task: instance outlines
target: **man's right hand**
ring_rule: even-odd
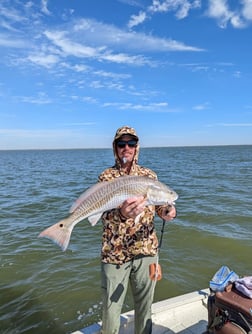
[[[120,211],[123,217],[124,216],[126,218],[131,218],[135,219],[139,214],[143,212],[146,205],[146,200],[144,196],[138,196],[140,197],[135,197],[129,198],[124,201],[120,207]]]

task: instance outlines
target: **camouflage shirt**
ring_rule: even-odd
[[[158,240],[155,229],[154,220],[155,212],[159,213],[162,206],[156,207],[152,205],[146,207],[138,222],[131,218],[126,219],[121,216],[119,208],[116,208],[105,212],[102,217],[103,225],[102,247],[101,252],[102,262],[117,264],[121,264],[131,260],[132,259],[137,256],[153,256],[157,254],[158,246]],[[115,159],[115,165],[103,171],[99,177],[99,182],[110,181],[118,177],[125,175],[120,165],[120,162],[116,154],[115,141],[118,137],[115,136],[113,144]],[[158,179],[156,173],[149,169],[138,165],[137,161],[139,149],[139,146],[137,146],[134,160],[129,175],[147,176],[154,179]],[[120,129],[124,132],[129,129],[134,132],[134,129],[128,127],[124,127]],[[120,132],[116,135],[120,136]],[[129,133],[135,135],[135,133]]]

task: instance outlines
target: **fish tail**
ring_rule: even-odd
[[[66,223],[67,219],[64,219],[51,226],[40,233],[38,237],[44,237],[50,239],[54,242],[59,246],[61,247],[62,251],[66,250],[69,244],[73,226],[66,226]]]

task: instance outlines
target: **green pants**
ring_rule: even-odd
[[[153,300],[155,285],[156,282],[150,279],[149,274],[149,264],[157,262],[157,257],[145,256],[130,261],[122,265],[102,263],[101,278],[101,282],[103,298],[102,334],[115,334],[119,333],[120,323],[120,317],[129,282],[131,287],[134,302],[135,316],[135,334],[152,334],[151,308]]]

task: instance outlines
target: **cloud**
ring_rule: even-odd
[[[62,123],[59,125],[64,126],[75,126],[73,127],[80,126],[92,126],[97,124],[94,122],[76,122],[74,123]]]
[[[55,143],[59,143],[63,140],[72,136],[76,135],[75,131],[68,130],[66,129],[62,130],[54,129],[50,130],[46,129],[33,129],[35,130],[27,129],[6,129],[2,128],[0,131],[0,149],[8,149],[19,148],[19,146],[24,149],[29,148],[35,148],[44,147],[45,144],[54,145]],[[3,143],[8,143],[8,147]]]
[[[51,67],[59,62],[59,57],[56,55],[50,54],[38,53],[36,54],[32,54],[27,57],[27,61],[28,60],[37,65],[47,68],[51,68]]]
[[[216,20],[220,28],[226,28],[229,22],[234,28],[243,28],[247,26],[252,20],[252,0],[242,0],[238,2],[229,2],[226,0],[208,0],[208,7],[205,13],[208,17]],[[164,14],[169,12],[173,13],[176,18],[180,20],[185,18],[189,16],[190,11],[201,8],[201,0],[162,0],[152,0],[152,4],[145,9],[145,11],[141,10],[138,14],[133,14],[128,22],[128,26],[130,29],[144,23],[147,20],[151,20],[154,15],[159,14]],[[236,6],[232,11],[231,4]]]
[[[193,110],[199,110],[197,111],[205,110],[209,109],[209,103],[208,102],[204,102],[206,103],[199,104],[193,107]]]
[[[44,14],[48,15],[52,15],[51,14],[47,7],[48,1],[49,0],[41,0],[41,10]]]
[[[237,3],[235,9],[231,10],[227,0],[209,0],[209,6],[206,15],[211,18],[217,19],[218,25],[222,28],[226,28],[229,22],[234,28],[244,28],[249,24],[252,19],[252,4],[251,0],[242,0],[239,4]]]
[[[252,127],[252,123],[220,123],[219,126],[230,127]]]
[[[130,29],[142,23],[146,20],[147,16],[146,13],[141,11],[138,15],[132,15],[129,22],[128,21],[128,26]]]
[[[70,33],[71,38],[75,38],[77,40],[81,38],[80,42],[86,45],[91,45],[94,47],[99,48],[100,53],[113,49],[115,53],[119,51],[122,52],[156,52],[179,51],[202,51],[200,49],[174,40],[156,37],[149,34],[139,33],[125,30],[118,28],[113,25],[106,24],[90,19],[80,19],[75,25]]]
[[[82,58],[83,57],[95,57],[98,51],[95,48],[86,46],[81,44],[77,42],[72,41],[70,38],[66,37],[66,33],[63,31],[45,31],[44,33],[47,38],[55,45],[61,49],[65,55],[66,56],[70,56],[74,55],[74,56]]]
[[[162,53],[171,51],[176,52],[187,52],[185,51],[196,52],[203,51],[202,49],[179,42],[175,40],[156,37],[155,36],[123,30],[111,25],[101,23],[94,20],[85,19],[81,19],[72,24],[68,23],[67,26],[55,29],[48,29],[37,35],[34,45],[30,45],[31,51],[28,47],[23,52],[29,52],[27,56],[23,58],[19,57],[19,62],[23,60],[48,69],[52,68],[58,64],[65,68],[71,69],[77,72],[84,72],[90,69],[87,62],[90,61],[104,62],[118,64],[124,64],[132,66],[143,66],[156,67],[158,64],[151,58],[151,54],[157,52]],[[0,36],[0,43],[7,46],[20,47],[25,45],[24,41],[15,42],[10,38],[5,38]],[[74,66],[66,61],[72,57],[87,60],[85,64],[78,65]],[[141,55],[143,53],[149,53],[149,57]]]
[[[152,5],[148,8],[148,11],[155,13],[166,13],[170,11],[174,11],[175,15],[178,19],[182,19],[188,16],[190,10],[192,9],[199,8],[200,6],[201,1],[199,0],[190,1],[184,0],[166,0],[162,2],[158,0],[153,0],[153,1]]]
[[[86,72],[93,69],[90,68],[90,67],[83,64],[76,64],[72,65],[66,62],[62,62],[61,65],[63,67],[71,70],[78,73],[82,73]]]
[[[36,104],[41,105],[53,103],[51,102],[53,101],[49,98],[48,98],[47,94],[43,92],[39,92],[37,96],[21,96],[17,97],[18,100],[24,103]]]
[[[77,19],[64,21],[54,29],[45,25],[42,20],[44,15],[52,15],[48,9],[49,0],[40,0],[39,4],[29,1],[24,3],[20,2],[16,2],[16,8],[0,5],[1,13],[2,25],[8,33],[4,32],[0,34],[0,47],[9,48],[22,49],[18,55],[12,54],[7,61],[18,64],[27,65],[30,63],[49,69],[59,65],[63,68],[62,64],[69,64],[69,68],[79,72],[84,71],[84,66],[88,67],[87,62],[102,62],[118,64],[123,64],[131,66],[142,66],[157,67],[157,62],[152,58],[152,54],[156,53],[175,52],[198,52],[203,50],[176,40],[161,38],[148,34],[132,32],[126,29],[121,29],[111,24],[107,24],[91,19]],[[86,63],[79,67],[74,69],[71,64],[71,56],[80,59],[85,59]],[[136,20],[144,20],[146,15],[142,12],[143,17],[135,17]]]
[[[94,74],[98,76],[106,78],[121,79],[127,79],[131,78],[131,75],[129,74],[124,74],[109,72],[104,71],[100,70],[99,71],[95,71]]]
[[[154,14],[160,13],[175,12],[175,17],[176,15],[177,19],[182,19],[186,18],[189,14],[189,10],[200,8],[201,2],[200,0],[189,1],[187,0],[165,0],[161,2],[160,0],[153,0],[151,5],[147,7],[146,11],[142,11],[142,10],[136,15],[132,15],[129,21],[128,26],[130,28],[132,28],[141,24],[147,19],[151,19]]]
[[[31,129],[15,128],[11,129],[5,128],[0,128],[0,150],[25,149],[42,149],[46,148],[50,149],[61,148],[65,149],[70,148],[74,148],[93,147],[95,141],[88,140],[88,136],[83,129],[75,126],[92,126],[95,124],[92,122],[86,122],[88,123],[70,124],[65,124],[71,128],[60,129],[56,128],[52,129]],[[101,141],[101,145],[103,145],[105,141]]]
[[[244,0],[242,1],[243,5],[242,14],[245,19],[249,21],[251,21],[252,19],[252,4],[251,0]]]
[[[17,48],[17,49],[26,47],[28,43],[22,39],[12,38],[11,35],[7,34],[0,34],[0,45],[1,47],[12,48]]]
[[[212,18],[217,19],[220,27],[225,28],[228,22],[232,17],[233,15],[231,11],[230,11],[226,2],[226,0],[210,0],[209,3],[209,7],[207,13],[208,16]]]
[[[62,30],[53,31],[45,30],[44,35],[56,46],[67,56],[72,55],[76,57],[80,57],[93,58],[99,60],[106,60],[112,62],[131,64],[131,63],[140,64],[145,64],[149,62],[142,55],[131,55],[132,52],[157,52],[180,51],[202,51],[202,49],[192,46],[170,39],[161,38],[145,34],[126,31],[111,25],[101,23],[94,20],[82,19],[71,28],[71,26],[68,31]]]
[[[1,2],[0,7],[1,17],[8,21],[9,22],[19,22],[27,21],[27,18],[24,17],[20,11],[12,6],[6,7]]]
[[[118,103],[114,102],[116,103],[104,103],[103,107],[108,108],[113,107],[117,109],[118,110],[126,110],[137,111],[141,111],[158,112],[156,113],[165,112],[177,112],[177,110],[174,110],[170,108],[167,102],[155,102],[147,104],[143,104],[123,103]]]
[[[237,71],[239,70],[235,71],[233,74],[233,77],[240,79],[241,77],[241,71]]]
[[[215,124],[209,124],[208,127],[217,127],[215,126],[222,127],[252,127],[252,123],[219,123]]]

